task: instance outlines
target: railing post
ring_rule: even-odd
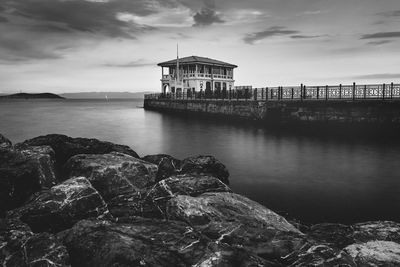
[[[356,87],[356,83],[354,82],[353,81],[352,94],[352,98],[354,102],[355,100],[355,93],[356,89],[355,91]]]
[[[328,85],[326,85],[325,88],[325,100],[328,101],[329,95]]]
[[[291,99],[295,98],[294,97],[294,89],[292,86],[291,91]]]
[[[266,87],[265,92],[265,100],[268,101],[268,87]]]
[[[300,100],[303,101],[303,84],[301,84],[300,91]]]
[[[394,84],[392,81],[391,85],[390,90],[391,99],[393,99],[393,90]]]
[[[264,88],[261,88],[261,100],[264,100]]]
[[[271,88],[270,93],[271,94],[270,97],[271,101],[273,98],[273,88]]]
[[[339,99],[343,98],[342,97],[342,84],[340,84],[339,87]]]
[[[382,99],[384,100],[385,99],[385,95],[386,85],[387,84],[383,83],[382,92]]]
[[[257,88],[255,88],[254,91],[254,100],[257,101]]]
[[[319,86],[317,86],[317,99],[319,99]]]
[[[304,99],[308,98],[307,97],[307,91],[306,93],[307,88],[306,85],[303,85],[304,94],[302,95],[304,95]]]
[[[366,99],[366,90],[367,88],[366,87],[368,86],[364,85],[364,90],[363,95],[364,93],[364,99]]]

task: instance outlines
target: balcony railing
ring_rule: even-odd
[[[225,75],[215,74],[212,76],[211,74],[199,73],[187,73],[183,74],[182,78],[212,78],[212,77],[216,79],[233,79],[233,76],[231,75]],[[172,75],[163,75],[162,78],[164,80],[170,80],[174,79],[174,76]]]
[[[193,99],[206,100],[212,99],[231,100],[244,100],[267,101],[310,101],[314,100],[325,101],[339,100],[348,101],[373,100],[400,100],[400,84],[396,84],[392,83],[386,84],[357,85],[354,82],[353,85],[315,86],[308,86],[304,85],[291,87],[270,87],[250,89],[232,90],[218,90],[214,91],[208,90],[198,92],[155,94],[144,95],[146,99],[168,99],[189,100]]]

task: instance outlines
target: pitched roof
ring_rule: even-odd
[[[226,67],[236,68],[238,66],[236,65],[217,60],[209,58],[196,56],[190,56],[188,57],[179,58],[179,64],[185,65],[189,64],[193,64],[197,63],[211,65]],[[176,66],[177,61],[176,59],[168,61],[157,64],[159,66],[167,67],[168,66]]]

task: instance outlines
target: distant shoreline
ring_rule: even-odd
[[[51,93],[39,93],[35,94],[25,93],[18,93],[16,94],[4,95],[0,96],[0,99],[65,99],[65,98],[55,94]]]

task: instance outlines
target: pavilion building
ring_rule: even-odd
[[[199,92],[225,94],[230,90],[234,90],[234,70],[237,66],[236,65],[209,58],[196,56],[190,56],[188,57],[180,58],[156,64],[162,68],[161,89],[162,93],[192,93]]]

